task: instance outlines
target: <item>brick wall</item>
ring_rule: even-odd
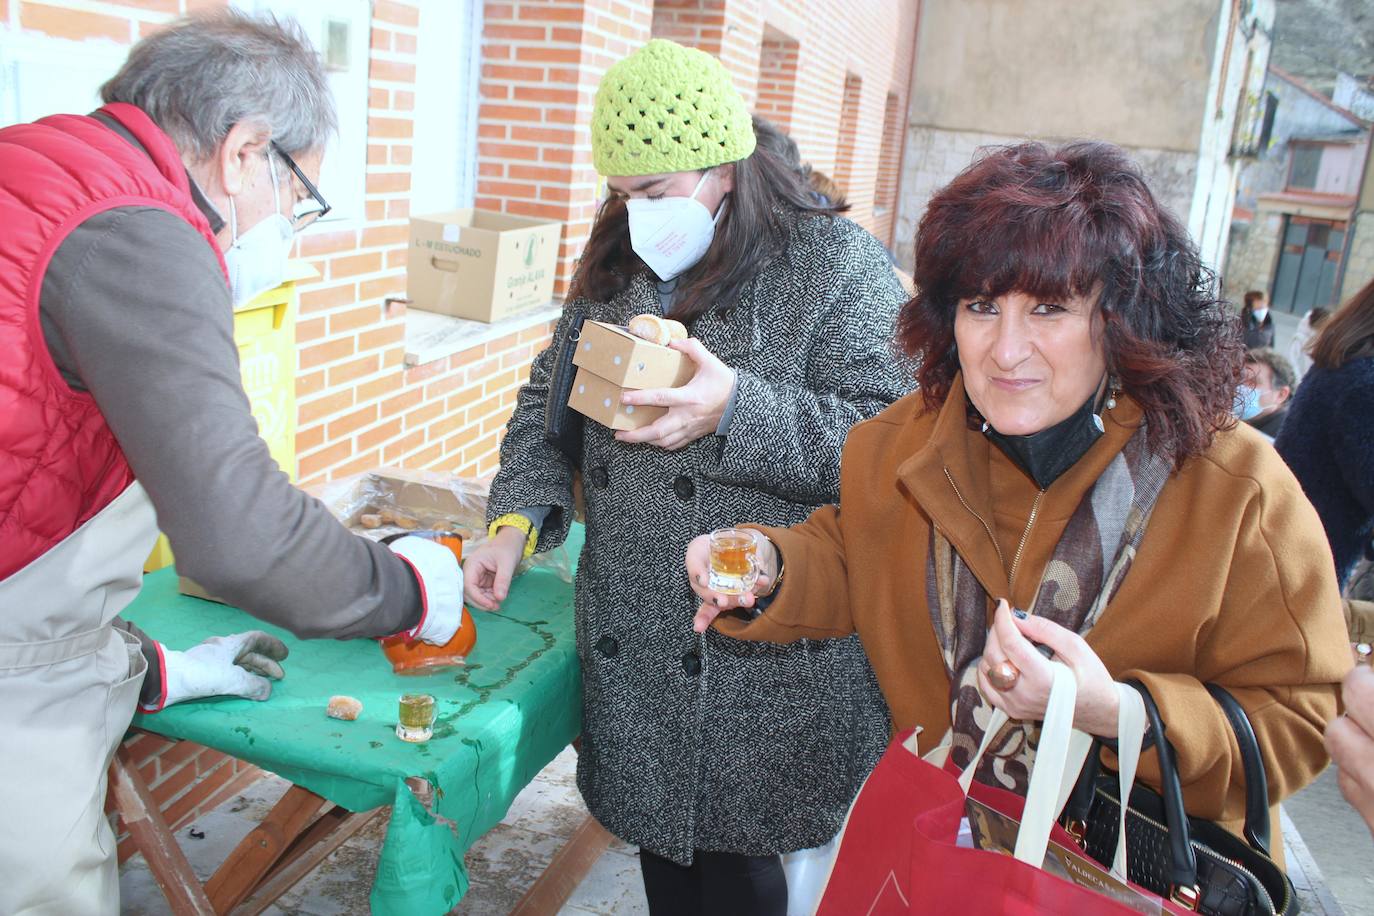
[[[900,98],[897,92],[888,92],[883,117],[882,142],[874,197],[874,234],[885,240],[890,239],[895,225],[901,174],[901,158],[906,131],[906,124]]]
[[[190,741],[171,741],[149,733],[140,733],[127,739],[124,745],[135,767],[148,785],[153,799],[159,806],[171,830],[175,831],[194,822],[203,812],[212,810],[259,779],[264,774],[257,767]],[[119,824],[118,829],[118,858],[121,863],[135,852],[132,841]],[[112,799],[107,797],[107,810],[112,810]]]
[[[417,4],[380,0],[374,4],[369,75],[366,222],[358,228],[307,235],[299,242],[300,254],[314,264],[323,277],[302,292],[298,338],[299,351],[297,448],[299,479],[307,485],[385,464],[479,475],[495,472],[500,434],[537,346],[541,346],[550,329],[546,324],[421,366],[404,366],[405,305],[386,300],[404,298],[414,127],[416,55],[420,12]],[[505,187],[499,192],[514,197],[518,189]]]
[[[602,0],[527,0],[485,4],[481,106],[479,111],[477,206],[522,215],[559,219],[565,223],[555,287],[556,294],[565,293],[574,260],[588,236],[597,205],[598,177],[592,164],[589,128],[594,95],[602,73],[649,38],[653,3]]]
[[[848,66],[864,84],[853,98],[853,139],[848,191],[855,219],[888,240],[891,222],[875,220],[873,212],[881,156],[899,165],[901,133],[883,128],[889,93],[897,95],[899,113],[906,110],[919,0],[803,3],[798,0],[780,0],[766,5],[757,0],[519,0],[486,3],[479,129],[477,206],[565,221],[556,292],[564,292],[576,257],[589,234],[597,203],[598,178],[591,164],[589,122],[596,87],[607,67],[651,37],[667,37],[720,56],[750,103],[789,126],[806,159],[823,171],[833,172],[839,155],[838,131]]]
[[[796,90],[799,47],[796,40],[771,27],[765,27],[760,53],[757,102],[754,109],[757,113],[768,118],[785,131],[790,131]]]
[[[862,77],[852,73],[846,75],[840,113],[839,130],[834,168],[830,177],[844,194],[848,195],[851,184],[855,176],[855,164],[856,142],[860,116],[860,106],[862,95]]]
[[[719,55],[752,105],[761,113],[786,126],[799,145],[804,160],[833,177],[843,169],[852,218],[889,243],[893,222],[889,214],[874,218],[881,171],[900,173],[902,136],[898,130],[884,129],[889,94],[897,96],[898,123],[903,123],[909,94],[919,0],[658,0],[651,23],[654,37],[668,37]],[[853,142],[845,142],[842,126],[847,85]]]

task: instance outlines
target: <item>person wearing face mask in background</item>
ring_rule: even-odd
[[[585,711],[577,782],[590,811],[608,830],[639,847],[651,913],[784,913],[788,896],[777,854],[820,846],[836,833],[850,801],[887,741],[887,719],[870,668],[853,638],[762,649],[691,631],[695,601],[680,572],[681,551],[695,535],[755,515],[793,524],[837,496],[839,457],[848,430],[910,388],[910,372],[887,345],[904,294],[877,239],[812,198],[797,168],[757,139],[743,100],[718,60],[702,52],[657,39],[607,71],[596,97],[592,129],[594,161],[610,187],[581,258],[553,345],[537,357],[508,427],[489,503],[493,539],[465,559],[467,596],[472,607],[499,608],[523,551],[562,543],[574,515],[573,476],[580,468],[586,504],[586,538],[577,573],[575,609]],[[626,393],[626,403],[667,406],[664,417],[638,430],[614,432],[587,419],[572,457],[545,439],[553,362],[577,312],[621,326],[641,312],[682,320],[693,336],[673,345],[696,365],[696,375],[683,387]]]
[[[1244,342],[1247,349],[1273,348],[1275,339],[1275,332],[1273,320],[1269,313],[1268,301],[1265,293],[1254,289],[1245,293],[1241,316],[1241,320]]]
[[[1296,387],[1295,371],[1287,359],[1271,348],[1260,348],[1247,351],[1241,385],[1238,390],[1235,416],[1250,425],[1272,442],[1277,437],[1285,419],[1292,393]]]
[[[227,11],[178,22],[135,45],[122,69],[100,91],[106,105],[89,116],[60,115],[0,130],[0,406],[0,729],[11,752],[0,753],[0,804],[8,828],[0,834],[0,913],[113,913],[119,910],[114,838],[104,812],[106,769],[138,703],[148,712],[190,698],[226,694],[266,699],[286,646],[260,632],[213,638],[184,652],[167,650],[114,616],[134,598],[159,526],[169,537],[180,570],[232,604],[305,637],[380,637],[407,630],[426,642],[446,643],[461,622],[461,572],[447,548],[411,537],[385,547],[349,533],[320,503],[293,487],[260,437],[241,383],[232,307],[280,284],[294,233],[328,209],[314,184],[335,116],[321,64],[297,25]]]

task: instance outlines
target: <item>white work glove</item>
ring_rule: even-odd
[[[456,556],[450,549],[434,541],[415,536],[405,536],[389,543],[391,550],[408,563],[417,578],[421,591],[423,612],[419,623],[405,634],[408,638],[436,645],[444,645],[454,637],[462,622],[463,592],[463,575]]]
[[[164,686],[164,707],[186,700],[214,696],[238,696],[259,701],[268,699],[272,691],[271,679],[282,679],[284,671],[278,662],[287,657],[288,649],[280,639],[261,631],[251,631],[222,637],[212,637],[184,652],[163,648]]]

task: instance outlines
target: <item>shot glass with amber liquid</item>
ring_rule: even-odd
[[[759,576],[758,543],[751,531],[738,529],[719,529],[710,534],[710,562],[709,587],[720,594],[736,595],[743,594],[752,590]]]

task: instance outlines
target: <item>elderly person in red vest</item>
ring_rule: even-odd
[[[213,640],[184,652],[167,651],[114,618],[139,590],[142,565],[161,526],[176,552],[179,570],[237,606],[303,636],[376,637],[407,631],[428,642],[445,643],[461,624],[461,574],[451,552],[432,542],[406,537],[386,547],[349,534],[319,503],[293,488],[259,436],[242,386],[232,328],[232,307],[280,284],[293,234],[328,208],[313,186],[335,117],[321,65],[298,28],[230,13],[180,22],[135,46],[125,66],[101,90],[106,105],[89,116],[61,115],[0,130],[0,468],[0,759],[0,876],[0,912],[115,913],[119,907],[113,836],[103,814],[105,769],[140,699],[148,711],[192,697],[229,694],[265,699],[285,647],[261,632]]]

